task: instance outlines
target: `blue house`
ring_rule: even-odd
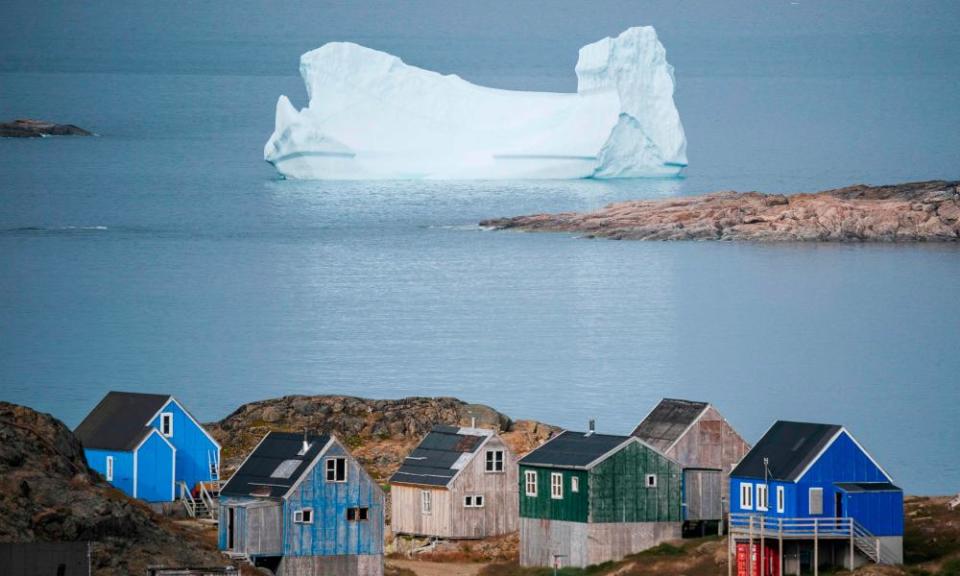
[[[836,425],[777,421],[731,472],[729,500],[731,534],[740,545],[738,552],[754,551],[748,562],[759,562],[769,568],[778,561],[795,562],[815,572],[823,565],[838,565],[848,568],[867,562],[902,564],[903,514],[903,494],[883,468],[844,427]],[[787,571],[792,572],[797,567],[787,566]]]
[[[83,445],[88,465],[102,475],[114,486],[130,496],[150,502],[172,502],[177,497],[177,486],[183,485],[190,491],[200,483],[218,480],[220,456],[220,445],[173,396],[110,391],[74,431]]]
[[[279,576],[286,574],[319,574],[341,576],[383,576],[384,494],[380,487],[334,436],[270,432],[260,442],[220,491],[219,548],[230,555],[247,559],[255,565],[268,568]]]

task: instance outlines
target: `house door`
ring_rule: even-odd
[[[233,507],[227,507],[228,512],[226,520],[226,527],[227,535],[226,550],[234,550],[235,546],[235,515],[236,509]]]
[[[838,519],[845,517],[844,505],[844,493],[840,491],[835,491],[835,517],[838,518],[837,523],[837,529],[843,528],[842,521]]]

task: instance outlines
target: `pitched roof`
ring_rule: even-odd
[[[639,438],[659,450],[667,451],[707,408],[709,404],[705,402],[664,398],[633,431],[631,435]]]
[[[281,498],[307,470],[311,463],[330,441],[330,435],[307,435],[309,447],[305,453],[301,454],[304,438],[304,434],[280,432],[269,432],[260,442],[221,490],[219,494],[227,496],[274,498]]]
[[[519,464],[546,466],[565,468],[585,468],[590,464],[632,438],[628,436],[601,434],[589,434],[582,432],[564,431],[521,459]]]
[[[814,460],[842,427],[837,425],[782,421],[777,421],[732,471],[731,476],[755,478],[765,478],[763,458],[768,458],[768,479],[792,482]]]
[[[838,482],[833,485],[849,493],[861,492],[902,491],[902,489],[889,482]]]
[[[76,428],[75,432],[84,448],[123,451],[131,451],[150,431],[149,420],[171,399],[171,395],[110,391]]]
[[[398,471],[391,476],[390,482],[434,486],[447,486],[457,473],[471,461],[481,446],[493,435],[493,431],[476,428],[462,428],[438,425],[433,427],[411,454],[406,457]]]

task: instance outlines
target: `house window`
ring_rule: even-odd
[[[765,484],[756,484],[756,509],[759,511],[768,511],[768,486]]]
[[[357,508],[348,508],[346,512],[346,517],[348,521],[364,521],[368,520],[368,508],[364,507],[359,507]]]
[[[572,477],[571,478],[571,492],[574,493],[578,493],[579,491],[579,477],[574,476]]]
[[[654,474],[645,474],[645,480],[644,484],[646,488],[657,488],[657,476]]]
[[[537,497],[537,471],[525,471],[525,492],[526,496],[531,497]]]
[[[753,510],[753,485],[749,483],[740,483],[740,509],[745,510]]]
[[[809,488],[809,500],[808,515],[818,515],[823,514],[823,488]]]
[[[346,482],[346,459],[341,457],[331,458],[326,459],[326,482]]]
[[[563,477],[562,473],[551,473],[551,499],[563,499]]]
[[[488,450],[486,453],[486,465],[485,469],[487,473],[495,473],[504,471],[504,450]]]
[[[777,513],[785,513],[785,488],[782,486],[776,486]]]
[[[112,482],[114,475],[114,460],[113,456],[106,456],[106,470],[105,475],[107,481]]]
[[[421,511],[423,515],[430,515],[432,512],[432,493],[428,490],[421,490]]]
[[[171,437],[173,434],[173,413],[162,413],[160,418],[160,431],[163,436],[167,437]]]
[[[313,524],[313,512],[312,508],[305,508],[303,509],[294,511],[293,515],[293,519],[294,523],[303,524]]]
[[[482,508],[484,503],[484,497],[481,495],[469,495],[464,497],[464,507],[469,508]]]

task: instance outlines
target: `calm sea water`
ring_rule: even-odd
[[[100,133],[97,139],[0,140],[0,398],[48,411],[74,426],[110,388],[175,393],[203,420],[219,419],[243,402],[286,394],[449,395],[492,405],[512,415],[581,428],[593,416],[603,431],[627,433],[662,395],[712,400],[751,442],[776,418],[845,423],[909,492],[944,493],[959,489],[960,250],[952,246],[777,245],[590,241],[565,236],[483,232],[474,225],[481,218],[541,211],[592,209],[618,199],[673,196],[725,189],[795,192],[852,184],[960,177],[960,10],[952,2],[936,3],[651,3],[462,5],[442,3],[292,6],[126,3],[103,6],[22,3],[5,6],[0,25],[0,117],[36,117],[76,123]],[[690,167],[684,179],[605,182],[282,182],[261,158],[276,99],[282,92],[302,106],[306,97],[296,70],[299,54],[332,39],[352,40],[396,53],[409,62],[499,87],[572,91],[577,47],[633,24],[655,24],[677,70],[679,107],[689,138]]]

